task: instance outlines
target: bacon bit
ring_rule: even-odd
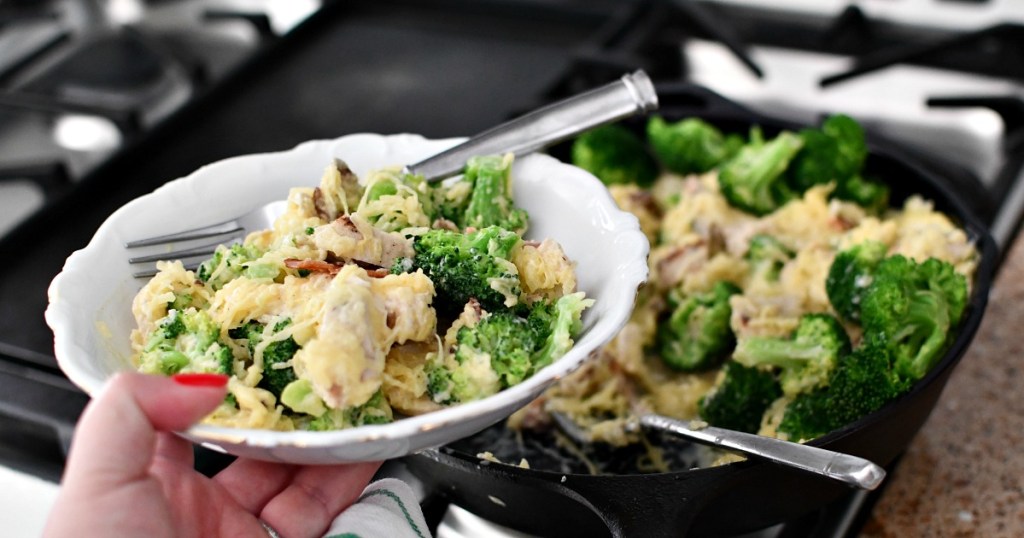
[[[855,223],[851,222],[847,220],[841,215],[833,215],[829,223],[832,228],[838,231],[845,231],[849,230],[854,227]]]
[[[356,259],[352,259],[351,262],[352,263],[368,271],[369,272],[384,268],[380,265]]]
[[[647,191],[638,191],[628,194],[631,201],[648,212],[655,216],[660,216],[661,211],[656,202],[653,195]]]
[[[726,250],[726,235],[720,226],[715,223],[711,223],[708,233],[708,256],[711,257],[718,253]]]
[[[365,265],[357,262],[347,262],[342,260],[334,261],[304,260],[289,258],[284,260],[284,264],[286,267],[320,273],[325,273],[333,276],[339,273],[342,267],[349,263],[353,263],[360,266]],[[390,274],[386,268],[376,267],[372,267],[368,269],[365,268],[368,276],[372,278],[384,278]]]
[[[452,221],[447,219],[441,218],[437,218],[432,224],[431,228],[440,229],[445,229],[451,231],[458,232],[459,230],[458,226]]]
[[[339,234],[343,231],[347,231],[352,233],[356,235],[361,239],[362,235],[357,228],[348,215],[342,215],[333,221],[336,228],[340,227]]]
[[[482,316],[483,310],[479,302],[475,297],[471,297],[467,303],[467,304],[474,312],[478,320]]]
[[[366,271],[368,276],[372,278],[384,278],[390,274],[388,270],[384,268],[378,268],[376,269],[371,269]]]
[[[318,185],[313,192],[313,203],[318,217],[325,222],[329,222],[334,219],[334,217],[327,208],[322,190]]]
[[[386,324],[389,329],[394,329],[397,319],[397,313],[389,310],[386,316]]]
[[[333,164],[338,171],[341,176],[345,176],[354,175],[347,163],[339,158],[335,158],[333,161]]]
[[[340,272],[342,265],[318,260],[304,260],[290,258],[283,260],[286,267],[320,273],[326,273],[334,276]]]

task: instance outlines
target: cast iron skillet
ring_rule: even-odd
[[[583,536],[707,536],[745,533],[789,520],[823,506],[849,491],[843,484],[762,461],[745,461],[717,467],[651,474],[594,475],[530,469],[486,462],[454,445],[413,455],[405,460],[411,472],[423,481],[428,491],[437,492],[448,500],[495,523],[533,534],[562,537]],[[984,312],[997,259],[996,247],[984,225],[968,204],[973,190],[915,160],[892,143],[869,136],[870,155],[865,168],[870,175],[891,182],[894,204],[900,204],[908,194],[919,193],[935,202],[936,208],[957,219],[973,239],[981,255],[968,307],[954,343],[933,370],[907,393],[876,412],[810,443],[863,457],[884,466],[894,461],[905,449],[932,410],[954,368],[972,340]],[[702,117],[726,131],[746,133],[752,124],[761,125],[767,137],[784,128],[797,129],[797,125],[753,113],[705,89],[688,85],[658,87],[661,106],[658,113],[671,120],[692,116]],[[642,130],[642,119],[631,126]]]

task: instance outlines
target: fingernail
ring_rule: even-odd
[[[197,387],[223,387],[227,384],[229,376],[223,374],[205,373],[181,373],[170,376],[174,381],[183,385]]]

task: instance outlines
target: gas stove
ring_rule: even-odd
[[[901,142],[948,175],[1004,247],[1017,235],[1024,206],[1024,6],[1012,0],[791,0],[783,6],[764,0],[597,0],[381,0],[375,1],[245,0],[0,0],[0,256],[7,260],[0,275],[0,461],[56,481],[69,437],[86,398],[61,374],[52,355],[52,338],[42,319],[47,286],[69,253],[85,244],[105,217],[120,205],[208,162],[238,154],[286,149],[308,139],[330,138],[353,132],[416,132],[431,137],[465,136],[563,96],[593,87],[636,69],[645,69],[657,84],[697,83],[754,110],[792,121],[813,123],[828,113],[844,112],[858,118],[872,134]],[[840,536],[855,531],[874,498],[854,495],[808,519],[770,530],[772,536]],[[454,508],[436,511],[439,536],[472,518]]]

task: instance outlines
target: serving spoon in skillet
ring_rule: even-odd
[[[631,433],[644,428],[664,431],[703,444],[730,450],[823,476],[864,490],[874,490],[880,485],[887,472],[880,466],[866,459],[821,448],[758,435],[710,426],[698,421],[686,422],[655,414],[642,414],[626,421],[624,428]],[[550,412],[556,427],[574,441],[582,444],[592,442],[589,435],[569,416],[560,412]]]

